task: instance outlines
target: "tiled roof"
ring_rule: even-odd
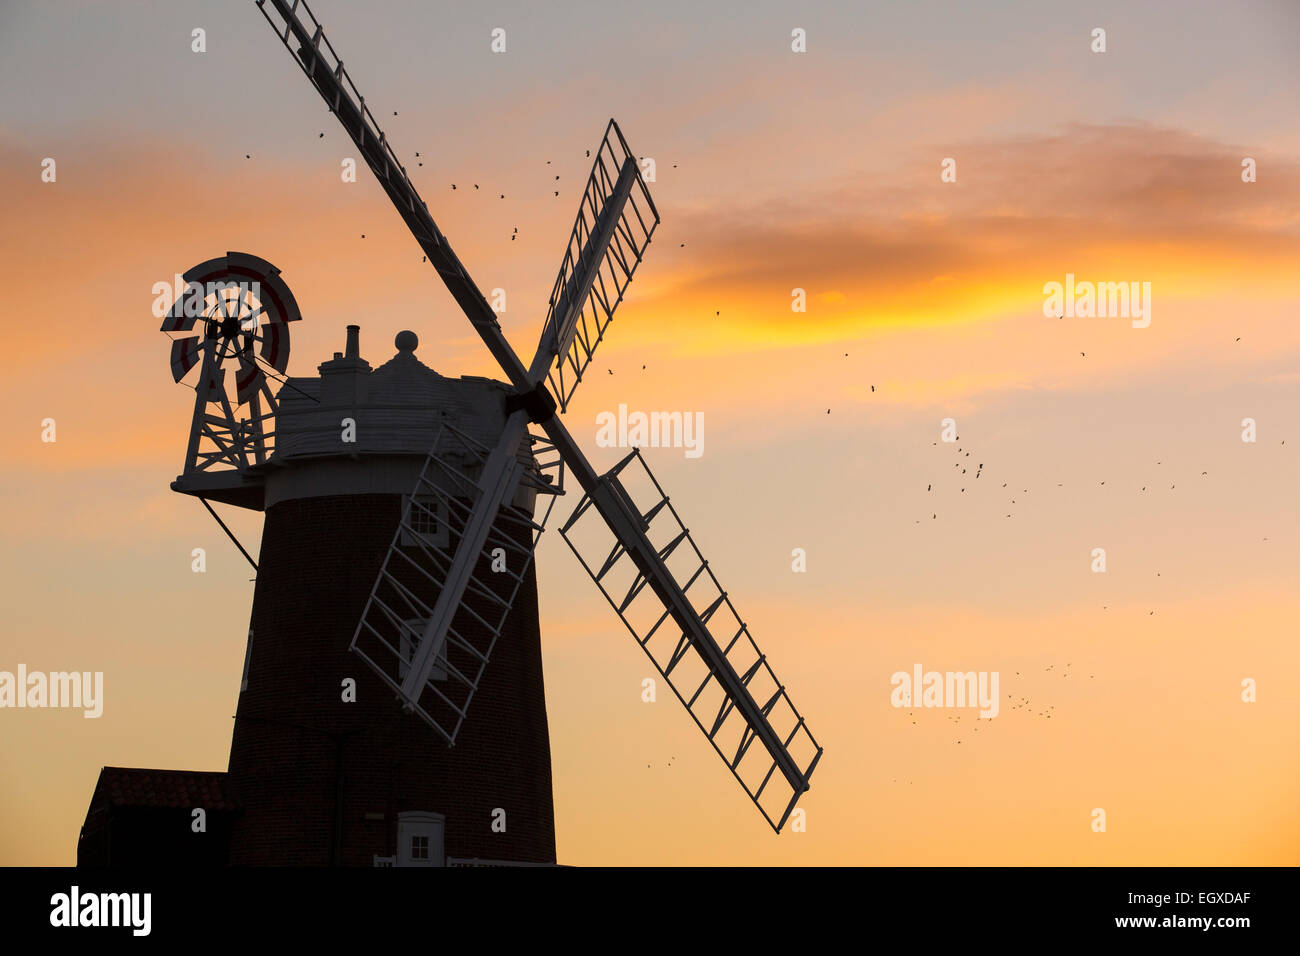
[[[226,772],[165,770],[111,767],[103,767],[91,803],[103,801],[112,806],[147,807],[201,807],[208,810],[232,810],[237,808]]]

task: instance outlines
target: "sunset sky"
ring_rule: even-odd
[[[666,688],[652,706],[640,700],[650,666],[558,536],[549,531],[537,554],[560,863],[579,864],[1300,864],[1300,322],[1300,9],[1290,2],[1032,2],[868,4],[788,3],[313,3],[313,8],[443,231],[482,290],[506,289],[505,333],[526,362],[532,355],[593,151],[611,115],[638,154],[655,158],[661,226],[565,421],[602,470],[625,452],[595,445],[596,415],[619,407],[703,413],[703,455],[649,448],[645,456],[826,752],[804,799],[808,832],[773,834]],[[362,355],[378,366],[403,328],[420,334],[418,357],[444,375],[500,374],[369,172],[340,181],[353,146],[251,2],[0,4],[0,372],[1,669],[104,671],[105,713],[0,709],[0,864],[68,864],[101,766],[225,770],[252,598],[251,570],[196,501],[168,490],[182,463],[194,393],[172,382],[151,288],[205,259],[245,250],[279,266],[305,316],[294,328],[289,374],[313,375],[359,323]],[[891,707],[891,673],[925,669],[999,672],[1003,707],[991,721],[970,710]],[[1151,283],[1152,321],[1044,316],[1044,285],[1070,273],[1082,280]],[[222,513],[251,550],[263,516],[226,508]],[[194,547],[207,548],[208,573],[190,572]],[[507,53],[490,52],[492,28],[507,30]],[[955,419],[960,442],[940,441],[943,419]],[[807,30],[807,53],[791,52],[792,29]],[[207,53],[191,52],[193,28],[206,29]],[[807,573],[791,571],[793,548],[807,550]],[[791,312],[793,288],[807,290],[807,312]],[[1096,547],[1107,549],[1107,573],[1090,571]],[[43,158],[57,161],[57,182],[41,182]],[[41,442],[43,419],[57,420],[57,442]],[[1106,809],[1107,832],[1091,831],[1092,809]],[[1106,29],[1106,53],[1091,52],[1093,28]],[[1257,703],[1241,701],[1243,679],[1257,681]],[[1243,158],[1256,160],[1257,182],[1242,182]]]

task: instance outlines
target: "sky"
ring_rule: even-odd
[[[571,864],[1300,864],[1300,594],[1298,261],[1300,250],[1300,10],[1288,3],[1034,3],[458,4],[314,1],[315,11],[433,214],[480,288],[507,291],[501,327],[526,362],[535,344],[593,150],[612,115],[638,155],[654,158],[660,227],[565,422],[601,469],[626,452],[596,445],[596,416],[626,406],[703,415],[703,454],[653,447],[644,455],[825,750],[804,800],[806,831],[773,834],[669,693],[641,702],[650,665],[553,531],[537,553],[559,860]],[[372,366],[388,360],[397,331],[416,330],[421,360],[443,374],[495,375],[491,360],[365,167],[351,184],[339,172],[354,148],[251,2],[5,3],[0,4],[0,430],[1,670],[103,670],[105,713],[0,709],[0,864],[68,864],[100,766],[225,769],[252,594],[247,565],[199,505],[167,488],[181,467],[193,398],[167,374],[168,344],[150,310],[154,284],[231,249],[252,252],[278,265],[302,309],[288,372],[311,376],[356,323]],[[991,720],[970,709],[892,706],[890,677],[919,663],[927,670],[998,672],[1003,704]],[[1045,315],[1046,283],[1150,282],[1150,319]],[[259,541],[261,514],[222,512],[247,546]],[[191,573],[193,547],[208,552],[207,573]]]

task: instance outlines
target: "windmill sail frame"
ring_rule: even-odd
[[[800,798],[823,751],[777,676],[638,448],[634,450],[604,476],[655,542],[656,554],[670,569],[706,631],[703,635],[682,629],[668,602],[662,600],[616,533],[611,547],[594,552],[589,541],[585,557],[575,529],[590,512],[592,498],[584,497],[559,532],[589,576],[769,824],[779,832]],[[746,693],[762,702],[759,719],[745,713],[706,645],[712,641],[721,651],[721,659],[737,674]],[[636,503],[623,478],[633,462],[640,465],[650,504]],[[751,746],[762,737],[760,722],[781,741],[781,753]],[[724,647],[709,632],[720,633],[727,642]],[[774,788],[763,798],[774,780],[785,784]]]
[[[566,412],[573,395],[606,332],[660,220],[645,181],[639,175],[638,164],[615,120],[611,118],[597,151],[556,282],[550,296],[549,307],[532,372],[537,373],[539,364],[554,362],[547,379],[561,411]]]
[[[480,485],[481,475],[494,450],[444,421],[412,491],[349,647],[392,689],[405,708],[414,711],[450,745],[454,744],[485,670],[530,568],[533,554],[563,485],[564,467],[545,439],[529,435],[535,468],[517,462],[521,470],[514,489],[525,494],[548,496],[539,516],[513,499],[503,501],[471,563],[459,599],[434,648],[426,643],[427,629],[412,630],[411,621],[429,622],[457,563],[459,544],[487,492]],[[481,573],[497,547],[504,551],[504,570]],[[444,546],[429,540],[421,529],[436,527],[446,539]],[[428,600],[430,589],[438,596]]]

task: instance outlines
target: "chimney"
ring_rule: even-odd
[[[333,359],[318,366],[321,377],[320,401],[327,406],[352,406],[365,401],[366,379],[371,370],[370,365],[359,355],[359,325],[347,325],[345,353],[335,352]]]

